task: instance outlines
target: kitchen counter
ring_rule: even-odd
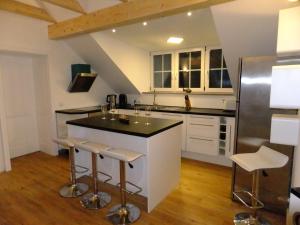
[[[134,124],[135,116],[129,116],[129,124],[122,123],[117,119],[113,121],[109,119],[112,115],[107,115],[108,118],[105,120],[101,119],[101,117],[94,117],[86,118],[75,120],[67,121],[67,124],[83,127],[95,129],[115,132],[142,137],[150,137],[157,134],[162,132],[175,126],[177,126],[183,123],[183,121],[169,120],[166,119],[148,118],[150,125],[146,126],[146,117],[138,117],[139,124]],[[117,116],[119,115],[114,115]]]
[[[235,117],[236,111],[234,110],[213,109],[205,108],[191,108],[193,109],[187,111],[185,107],[171,106],[167,106],[157,105],[159,106],[154,106],[152,107],[152,111],[162,112],[173,113],[189,114],[204,115],[220,116],[231,117]],[[70,109],[61,110],[57,110],[55,111],[56,113],[67,114],[84,114],[97,112],[101,112],[101,110],[100,106],[92,106],[94,107],[89,107]],[[126,107],[119,107],[120,109],[124,109],[133,110],[134,108],[135,107],[130,105]],[[144,110],[147,105],[138,105],[140,109],[140,110]]]
[[[86,114],[90,113],[101,112],[101,110],[100,106],[94,106],[90,107],[77,108],[71,109],[57,110],[54,112],[58,113],[65,114]]]
[[[152,107],[152,111],[162,112],[173,113],[189,114],[204,115],[218,116],[231,117],[235,117],[236,111],[234,110],[213,109],[205,108],[193,108],[193,106],[190,110],[186,110],[185,107],[171,106],[167,106],[157,105],[159,106],[154,106]],[[134,106],[127,106],[129,107],[119,108],[122,109],[126,109],[133,110],[134,108]],[[140,110],[144,110],[147,105],[138,105]]]
[[[291,193],[292,193],[299,198],[300,198],[300,187],[296,188],[292,188]]]

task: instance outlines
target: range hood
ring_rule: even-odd
[[[88,92],[97,76],[97,74],[95,73],[91,73],[90,65],[86,64],[74,64],[71,66],[72,72],[72,80],[68,88],[68,91],[71,92]]]

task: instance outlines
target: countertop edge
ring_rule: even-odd
[[[180,121],[156,131],[149,134],[143,134],[134,132],[126,131],[119,130],[110,128],[100,128],[95,126],[89,125],[76,124],[76,122],[69,121],[65,122],[70,125],[76,126],[93,129],[98,130],[107,131],[124,134],[141,137],[148,138],[155,135],[172,128],[177,126],[183,124],[183,121]]]
[[[295,195],[299,198],[300,198],[300,187],[296,188],[292,188],[291,190],[291,193]]]

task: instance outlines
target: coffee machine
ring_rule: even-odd
[[[117,95],[113,94],[109,95],[107,95],[106,101],[108,104],[109,109],[115,108],[116,106]]]

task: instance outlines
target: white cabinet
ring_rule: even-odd
[[[182,128],[182,151],[185,151],[186,149],[186,118],[185,114],[171,113],[159,113],[160,117],[159,118],[169,119],[174,120],[181,120],[183,121]]]
[[[218,138],[219,122],[219,117],[210,116],[194,115],[187,115],[187,151],[204,154],[209,155],[219,155],[219,142]]]

